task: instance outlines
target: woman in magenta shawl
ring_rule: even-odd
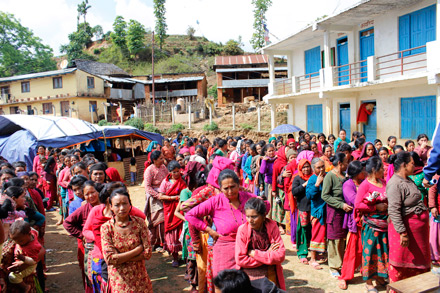
[[[236,265],[235,258],[235,240],[238,227],[246,222],[246,217],[244,211],[244,206],[247,200],[256,195],[246,192],[241,192],[238,176],[231,170],[223,170],[219,176],[218,183],[222,193],[209,199],[188,212],[185,217],[189,223],[199,230],[207,232],[214,239],[215,243],[213,247],[213,273],[214,277],[221,271],[225,269],[234,269]],[[216,228],[215,232],[207,223],[203,221],[203,217],[210,215]]]

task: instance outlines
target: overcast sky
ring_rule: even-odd
[[[237,39],[241,35],[245,51],[252,51],[252,47],[249,42],[253,32],[253,7],[250,0],[166,0],[166,15],[168,27],[167,34],[185,34],[188,26],[195,27],[197,36],[204,36],[213,41],[225,43],[230,39]],[[12,13],[20,20],[23,25],[32,29],[35,35],[39,36],[44,42],[52,47],[55,55],[60,55],[59,50],[60,45],[68,42],[68,34],[76,29],[77,6],[82,0],[2,0],[1,11]],[[359,0],[272,0],[273,4],[267,12],[267,25],[271,34],[270,38],[272,42],[277,40],[274,36],[280,39],[289,36],[317,18],[326,15],[330,15],[342,9],[359,2]],[[112,30],[112,23],[117,15],[123,16],[126,21],[133,19],[137,20],[149,28],[154,29],[153,0],[89,0],[89,4],[92,6],[87,15],[87,21],[93,26],[100,24],[105,32]]]

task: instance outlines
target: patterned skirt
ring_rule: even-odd
[[[318,218],[311,217],[312,227],[312,233],[310,245],[310,250],[322,253],[326,251],[326,224],[322,225],[319,220]]]
[[[286,224],[285,213],[284,206],[284,202],[285,198],[284,191],[280,190],[278,190],[278,199],[272,196],[272,193],[270,189],[269,197],[269,201],[271,205],[271,211],[270,216],[271,214],[271,219],[275,221],[280,224]]]
[[[362,238],[362,272],[363,280],[368,280],[376,276],[388,278],[388,265],[389,259],[388,236],[388,232],[382,232],[373,230],[367,223],[363,223]]]

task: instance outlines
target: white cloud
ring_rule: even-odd
[[[249,41],[253,32],[253,7],[250,0],[224,0],[220,1],[208,0],[166,0],[166,16],[168,27],[168,34],[185,34],[188,26],[194,27],[198,36],[203,35],[213,41],[225,43],[230,39],[237,39],[241,35],[246,51],[253,51]],[[2,0],[1,10],[15,15],[23,25],[32,29],[36,35],[43,39],[43,42],[49,45],[54,49],[54,53],[58,56],[60,45],[68,42],[68,34],[76,29],[77,4],[81,1],[61,0]],[[356,0],[316,0],[312,1],[286,0],[274,0],[267,14],[267,24],[271,34],[283,38],[293,33],[320,16],[332,14],[335,9],[339,10],[358,1]],[[154,29],[155,21],[152,0],[93,0],[97,2],[91,2],[92,8],[88,11],[87,20],[93,26],[100,24],[103,28],[104,32],[112,30],[112,24],[116,15],[124,16],[125,20],[134,19],[144,24],[146,28]],[[271,36],[272,42],[277,40]]]
[[[145,1],[137,0],[114,0],[115,4],[116,15],[124,17],[127,22],[131,19],[137,20],[141,23],[147,28],[154,29],[154,21],[153,8],[145,4]]]

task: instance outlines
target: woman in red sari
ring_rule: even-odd
[[[172,267],[179,267],[178,252],[182,250],[182,245],[179,240],[179,237],[182,231],[183,221],[174,215],[176,208],[179,203],[181,191],[187,187],[185,181],[182,179],[180,165],[177,161],[172,161],[167,165],[169,173],[167,176],[162,182],[159,188],[159,199],[163,202],[164,214],[164,219],[165,241],[164,249],[170,253],[173,257]]]
[[[386,190],[389,203],[388,210],[390,221],[388,230],[389,246],[389,274],[390,282],[395,282],[430,271],[431,261],[429,239],[429,213],[427,208],[421,199],[422,197],[421,193],[414,182],[408,177],[414,173],[414,161],[409,152],[400,152],[391,158],[391,162],[394,166],[394,174],[388,183]]]
[[[268,200],[271,206],[271,210],[268,217],[278,223],[280,228],[281,234],[285,234],[283,226],[286,222],[285,217],[284,205],[285,195],[283,188],[283,185],[276,181],[278,177],[282,172],[284,168],[287,164],[287,159],[286,154],[289,149],[289,147],[282,146],[277,153],[277,158],[274,163],[273,167],[272,178],[272,190],[270,194],[269,192]]]

